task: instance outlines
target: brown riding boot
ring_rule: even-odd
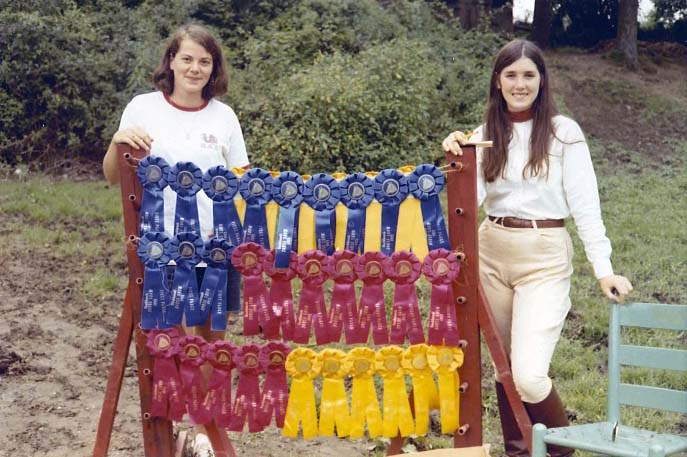
[[[502,430],[505,452],[508,457],[516,456],[529,456],[528,449],[519,429],[514,415],[507,398],[504,387],[499,381],[495,383],[499,413]]]
[[[553,385],[551,391],[544,400],[538,403],[525,403],[526,408],[532,421],[532,424],[541,423],[550,428],[568,426],[569,422],[562,402]],[[574,455],[574,449],[550,444],[547,447],[547,455],[554,457],[568,457]]]

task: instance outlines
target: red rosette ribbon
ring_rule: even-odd
[[[214,419],[217,426],[223,428],[227,428],[231,421],[231,395],[232,383],[231,370],[236,367],[233,358],[238,348],[233,343],[226,341],[217,341],[213,343],[205,346],[205,359],[212,365],[213,369],[209,377],[207,391],[202,405],[203,413],[209,422]]]
[[[202,407],[205,395],[203,388],[203,380],[200,367],[205,361],[205,348],[208,344],[204,338],[197,336],[183,336],[178,343],[179,349],[180,373],[183,392],[189,417],[192,424],[206,424],[211,418],[205,412]]]
[[[428,344],[435,345],[457,346],[459,341],[456,312],[451,284],[459,275],[459,262],[451,251],[441,248],[429,252],[423,263],[423,274],[432,283],[428,331]]]
[[[294,333],[293,341],[300,344],[308,344],[310,337],[311,322],[314,324],[317,345],[329,343],[329,325],[327,317],[324,293],[322,285],[328,278],[325,268],[327,257],[321,250],[309,250],[298,257],[298,274],[302,281],[302,285],[299,302],[299,306]]]
[[[262,368],[266,375],[263,386],[259,410],[260,420],[263,426],[268,426],[271,420],[273,414],[278,428],[283,428],[288,399],[288,390],[287,377],[285,369],[285,361],[291,349],[285,343],[277,342],[270,342],[261,348],[259,356],[259,360]]]
[[[355,342],[362,343],[367,342],[370,326],[372,326],[373,340],[375,345],[389,344],[389,340],[383,284],[386,278],[384,270],[385,255],[380,252],[366,252],[357,259],[356,270],[357,276],[364,284],[361,292],[358,319],[360,331],[360,340]]]
[[[340,342],[341,334],[343,328],[347,345],[356,342],[360,342],[361,337],[358,322],[358,311],[355,287],[355,282],[357,275],[355,270],[358,256],[354,252],[346,250],[336,252],[328,258],[325,269],[329,276],[334,282],[328,317],[330,329],[330,342]]]
[[[283,341],[292,341],[295,325],[293,296],[291,281],[297,274],[298,256],[293,250],[290,254],[289,268],[280,269],[274,268],[274,251],[272,251],[265,257],[264,264],[264,269],[266,274],[271,277],[270,298],[272,309],[276,319],[280,322]]]
[[[235,350],[233,359],[239,372],[239,377],[236,395],[232,409],[232,416],[229,425],[227,429],[231,431],[242,432],[247,419],[250,433],[262,431],[264,428],[260,420],[260,413],[259,408],[260,402],[259,375],[262,371],[259,359],[260,349],[257,345],[251,344],[247,344],[240,347]]]
[[[244,336],[258,335],[261,327],[265,338],[270,339],[279,339],[279,323],[275,318],[269,303],[269,293],[263,279],[262,272],[267,251],[257,243],[250,242],[241,244],[234,249],[231,258],[232,265],[244,276],[243,290]]]
[[[153,358],[153,394],[151,410],[151,416],[166,418],[177,422],[182,420],[186,409],[183,394],[181,381],[175,361],[175,357],[179,350],[178,344],[179,336],[178,330],[173,328],[164,330],[153,330],[148,333],[146,345]]]
[[[386,276],[393,281],[395,285],[394,289],[390,336],[390,344],[401,345],[405,343],[406,335],[412,345],[419,344],[425,342],[415,283],[421,275],[422,265],[416,255],[404,250],[392,254],[386,261],[384,265]]]

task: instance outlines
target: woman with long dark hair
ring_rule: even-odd
[[[478,203],[484,206],[488,216],[479,228],[480,279],[509,355],[514,382],[531,420],[551,427],[567,425],[568,421],[564,407],[548,374],[552,356],[571,304],[569,297],[573,252],[571,240],[563,221],[572,216],[603,293],[610,299],[620,301],[633,289],[628,278],[614,274],[611,262],[611,243],[606,236],[601,214],[597,184],[588,146],[579,125],[573,120],[559,114],[555,107],[550,88],[550,79],[541,49],[527,40],[514,40],[505,45],[496,55],[490,85],[486,122],[478,128],[471,140],[491,140],[494,147],[487,149],[477,148],[478,174]],[[497,374],[496,389],[506,455],[528,455],[526,444],[522,439]],[[442,144],[445,150],[461,155],[460,145],[469,139],[462,131],[451,132]],[[549,445],[551,456],[572,456],[572,449]]]

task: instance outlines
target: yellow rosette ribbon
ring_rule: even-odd
[[[406,389],[402,364],[403,348],[396,346],[388,346],[379,350],[376,355],[376,366],[377,372],[384,380],[383,407],[383,436],[389,438],[397,436],[399,431],[401,436],[409,436],[415,432],[412,414]]]
[[[366,347],[358,347],[351,350],[347,356],[352,378],[351,424],[349,436],[353,438],[359,438],[364,435],[365,423],[367,421],[368,434],[371,439],[382,435],[382,420],[373,380],[376,365],[374,350]]]
[[[342,437],[348,436],[350,429],[350,419],[349,406],[343,379],[348,373],[350,369],[350,363],[346,356],[346,353],[340,350],[328,348],[321,351],[319,357],[323,381],[320,405],[319,434],[323,436],[332,436],[334,432],[334,426],[336,426],[337,436]]]
[[[462,366],[464,357],[461,349],[456,347],[440,346],[430,346],[427,352],[427,360],[430,367],[438,374],[441,423],[442,433],[453,433],[459,428],[459,393],[458,389],[460,384],[457,369]]]
[[[418,435],[423,435],[427,433],[429,429],[429,413],[431,409],[439,407],[437,387],[433,375],[432,369],[429,365],[427,358],[427,353],[429,346],[425,344],[418,344],[410,346],[403,352],[402,365],[406,372],[411,375],[413,390],[415,421],[415,433]]]
[[[335,240],[335,251],[343,250],[345,246],[346,228],[348,216],[348,209],[342,202],[338,202],[335,208],[336,217]],[[341,182],[348,175],[345,173],[339,172],[335,172],[330,174],[337,182]]]
[[[246,201],[240,196],[240,192],[236,192],[236,196],[234,202],[241,224],[244,224],[246,207]],[[247,170],[243,168],[236,167],[232,167],[231,170],[239,180],[244,175]]]
[[[368,206],[366,210],[366,218],[364,240],[365,252],[370,251],[381,251],[381,225],[382,221],[381,210],[381,205],[378,200],[373,200]],[[378,172],[369,171],[364,174],[374,180],[374,179]]]
[[[286,370],[292,379],[283,430],[283,436],[294,438],[298,433],[299,423],[302,423],[303,438],[308,439],[316,436],[318,431],[318,424],[313,379],[319,375],[321,367],[317,354],[312,349],[300,347],[295,349],[289,353],[285,365]]]

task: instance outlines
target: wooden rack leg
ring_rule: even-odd
[[[523,403],[515,387],[508,357],[502,340],[497,330],[493,315],[485,294],[480,283],[479,288],[479,323],[500,380],[503,386],[510,406],[515,418],[516,422],[531,455],[532,452],[532,425]]]
[[[96,439],[93,452],[93,457],[105,457],[108,451],[114,419],[119,398],[130,345],[132,338],[133,326],[132,309],[131,311],[130,301],[125,299],[124,304],[120,318],[118,331],[113,350],[112,364],[110,370],[97,430]]]

